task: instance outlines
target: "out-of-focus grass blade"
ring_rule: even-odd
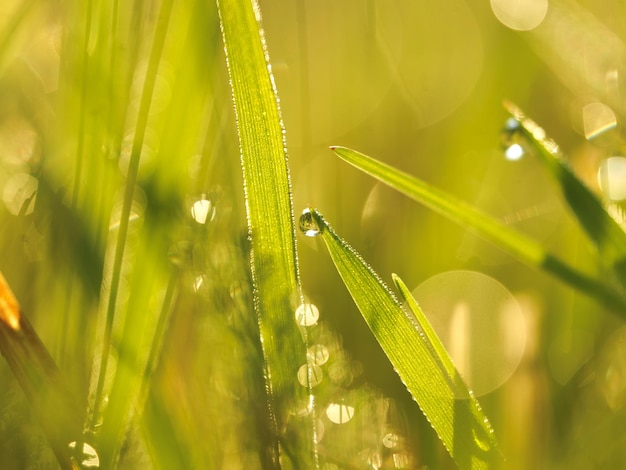
[[[505,102],[504,106],[519,123],[523,133],[533,145],[539,158],[558,183],[565,199],[583,228],[596,245],[600,254],[607,265],[611,266],[617,273],[621,283],[626,286],[626,233],[607,212],[599,199],[589,189],[572,171],[563,158],[558,146],[554,141],[547,137],[544,130],[513,103]]]
[[[30,402],[61,467],[65,469],[79,468],[73,463],[71,445],[82,438],[82,417],[77,407],[79,402],[74,399],[65,386],[59,370],[45,347],[28,321],[21,313],[17,302],[2,274],[0,272],[0,351],[7,361],[12,371]]]
[[[487,419],[476,400],[460,378],[443,347],[414,301],[409,305],[418,313],[418,322],[406,313],[395,296],[379,277],[354,249],[338,236],[318,212],[312,211],[305,213],[320,232],[338,272],[369,327],[398,374],[459,467],[465,469],[493,468],[503,461],[495,436]]]
[[[386,184],[457,223],[475,232],[506,251],[528,265],[542,269],[575,288],[595,298],[614,310],[619,315],[626,316],[626,298],[604,282],[593,278],[575,269],[545,250],[540,244],[516,231],[461,200],[414,177],[356,151],[343,147],[330,147],[342,159]]]
[[[262,31],[259,24],[260,16],[256,0],[217,0],[238,126],[251,252],[251,267],[254,286],[254,303],[259,324],[266,370],[267,387],[270,394],[269,406],[274,436],[287,424],[288,412],[284,405],[287,401],[307,399],[296,380],[297,369],[306,359],[306,350],[294,316],[294,304],[301,301],[300,285],[296,262],[295,227],[282,123]],[[297,459],[307,455],[306,442],[297,444]],[[304,460],[296,463],[298,468],[310,468],[311,464]],[[278,445],[273,452],[273,465],[278,466]],[[295,455],[293,451],[283,453],[283,458]]]

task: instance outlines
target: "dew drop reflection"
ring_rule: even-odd
[[[297,373],[297,377],[298,381],[302,386],[307,387],[314,387],[318,385],[322,382],[323,378],[323,372],[320,366],[308,364],[303,364],[299,369]]]
[[[621,156],[614,156],[606,159],[601,163],[598,172],[598,182],[603,193],[612,201],[620,201],[626,199],[626,158]]]
[[[584,134],[587,139],[591,140],[605,132],[616,127],[617,121],[615,114],[611,108],[599,102],[595,102],[584,105],[582,110]]]
[[[491,392],[506,382],[519,365],[526,343],[526,326],[522,310],[514,297],[501,283],[482,273],[461,270],[447,272],[431,277],[415,289],[413,293],[453,360],[460,373],[477,396]]]
[[[491,0],[491,7],[494,14],[499,21],[510,29],[521,31],[529,31],[539,26],[546,16],[548,9],[548,0]]]
[[[303,303],[297,307],[295,313],[296,321],[302,326],[312,326],[318,323],[319,317],[319,311],[317,307],[313,304],[307,303]]]
[[[308,361],[316,365],[320,366],[324,364],[328,361],[329,357],[329,352],[327,347],[320,344],[316,344],[311,346],[307,350],[307,357]]]
[[[310,237],[314,237],[320,234],[320,230],[312,215],[311,211],[307,207],[302,213],[299,220],[299,227],[305,236]]]
[[[350,421],[354,417],[355,409],[353,406],[337,403],[332,403],[328,405],[326,411],[326,415],[330,421],[336,424],[344,424]]]
[[[393,433],[388,433],[383,437],[382,441],[383,445],[387,448],[392,449],[398,446],[399,441],[399,437],[397,434]]]
[[[526,152],[524,147],[525,139],[521,131],[521,126],[518,120],[510,116],[505,122],[504,128],[501,133],[501,143],[504,150],[505,158],[510,161],[516,161],[522,158]]]
[[[215,217],[215,207],[211,201],[207,200],[205,195],[203,194],[200,200],[194,202],[191,208],[191,214],[193,218],[196,222],[200,224],[204,224],[208,221],[212,221]]]
[[[84,442],[82,445],[82,454],[78,463],[81,468],[99,468],[100,464],[99,457],[95,449],[89,444]],[[69,444],[69,449],[75,450],[77,443],[74,441]]]
[[[17,173],[10,178],[5,184],[2,195],[3,202],[8,211],[13,215],[29,215],[34,211],[36,195],[38,188],[38,179],[27,173]]]

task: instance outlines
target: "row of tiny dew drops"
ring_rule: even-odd
[[[608,205],[607,209],[609,213],[620,225],[626,225],[626,217],[618,205],[626,200],[626,158],[623,154],[623,144],[613,131],[617,128],[618,124],[616,116],[612,109],[602,103],[594,102],[581,107],[579,120],[573,116],[573,121],[580,121],[579,130],[594,149],[600,149],[604,156],[597,166],[597,173],[585,179],[587,183],[597,187]],[[545,130],[529,118],[525,117],[521,111],[509,104],[516,115],[507,119],[501,134],[501,140],[505,159],[509,161],[518,161],[530,152],[529,143],[522,131],[522,125],[531,133],[536,140],[555,156],[560,156],[561,152],[557,144],[547,136]],[[590,159],[595,158],[593,152],[588,155]]]
[[[403,445],[404,439],[396,432],[388,430],[381,433],[382,438],[379,442],[391,453],[389,461],[383,462],[383,455],[375,450],[368,448],[359,453],[359,458],[364,459],[368,464],[369,468],[377,469],[390,464],[395,468],[411,468],[413,456],[406,452]],[[297,376],[300,385],[314,387],[320,384],[324,378],[322,367],[329,359],[330,352],[326,346],[319,344],[314,344],[308,348],[307,355],[308,364],[302,365],[298,371]],[[328,419],[334,424],[344,424],[352,420],[355,414],[355,406],[342,402],[331,402],[326,408],[325,412]],[[320,314],[317,306],[311,303],[302,303],[295,311],[296,320],[299,325],[305,327],[315,327],[318,323]],[[302,213],[299,220],[299,229],[307,237],[316,238],[321,232],[320,228],[314,218],[311,210],[307,208]],[[390,400],[382,400],[383,406],[388,412],[393,406]],[[339,467],[331,463],[327,463],[323,466],[323,470],[334,470]],[[338,375],[329,369],[329,376]],[[318,442],[322,439],[318,427]]]

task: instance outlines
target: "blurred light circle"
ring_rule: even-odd
[[[482,273],[471,271],[460,270],[447,272],[433,276],[417,287],[412,293],[415,297],[452,358],[456,367],[465,381],[478,397],[499,388],[513,373],[519,364],[526,344],[526,327],[522,310],[512,294],[501,283]]]
[[[26,215],[31,214],[34,210],[36,195],[38,188],[38,179],[27,173],[18,173],[9,178],[6,182],[3,189],[2,198],[5,206],[12,215]]]
[[[590,140],[611,129],[615,128],[617,124],[617,119],[612,109],[600,102],[594,102],[584,105],[582,111],[584,133],[586,138]]]
[[[548,0],[491,0],[491,7],[494,14],[499,21],[506,26],[514,30],[523,31],[528,31],[537,27],[543,20],[547,14],[548,6]]]
[[[352,406],[343,404],[336,403],[332,403],[328,405],[326,411],[326,415],[330,421],[336,424],[343,424],[349,422],[353,417],[356,409]]]
[[[552,339],[548,347],[548,364],[552,378],[558,383],[562,385],[566,385],[576,373],[594,354],[594,337],[590,332],[583,330],[567,330]]]
[[[620,201],[626,199],[626,158],[621,156],[614,156],[606,159],[601,163],[598,172],[598,182],[604,194],[610,199],[614,201]]]

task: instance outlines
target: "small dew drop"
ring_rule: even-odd
[[[512,161],[516,161],[520,159],[524,156],[525,152],[524,146],[525,140],[521,132],[521,126],[518,120],[512,117],[506,120],[500,136],[502,147],[504,150],[504,155],[507,160]]]
[[[314,304],[304,303],[297,307],[295,314],[296,320],[300,325],[305,326],[311,326],[317,324],[319,317],[319,310]]]
[[[332,403],[328,405],[326,411],[326,415],[330,421],[336,424],[344,424],[350,421],[354,416],[355,410],[353,406],[346,405],[344,404]]]
[[[322,382],[323,378],[323,372],[321,368],[316,365],[304,364],[299,369],[297,373],[297,377],[298,381],[302,386],[307,387],[309,386],[314,387],[318,385]]]
[[[314,237],[320,234],[320,230],[317,224],[314,219],[311,211],[307,207],[302,213],[299,220],[299,227],[306,237]]]
[[[82,443],[82,453],[79,464],[81,468],[99,468],[100,464],[99,457],[96,451],[92,446],[87,443]],[[74,450],[76,447],[76,441],[74,441],[69,444],[70,449]]]

